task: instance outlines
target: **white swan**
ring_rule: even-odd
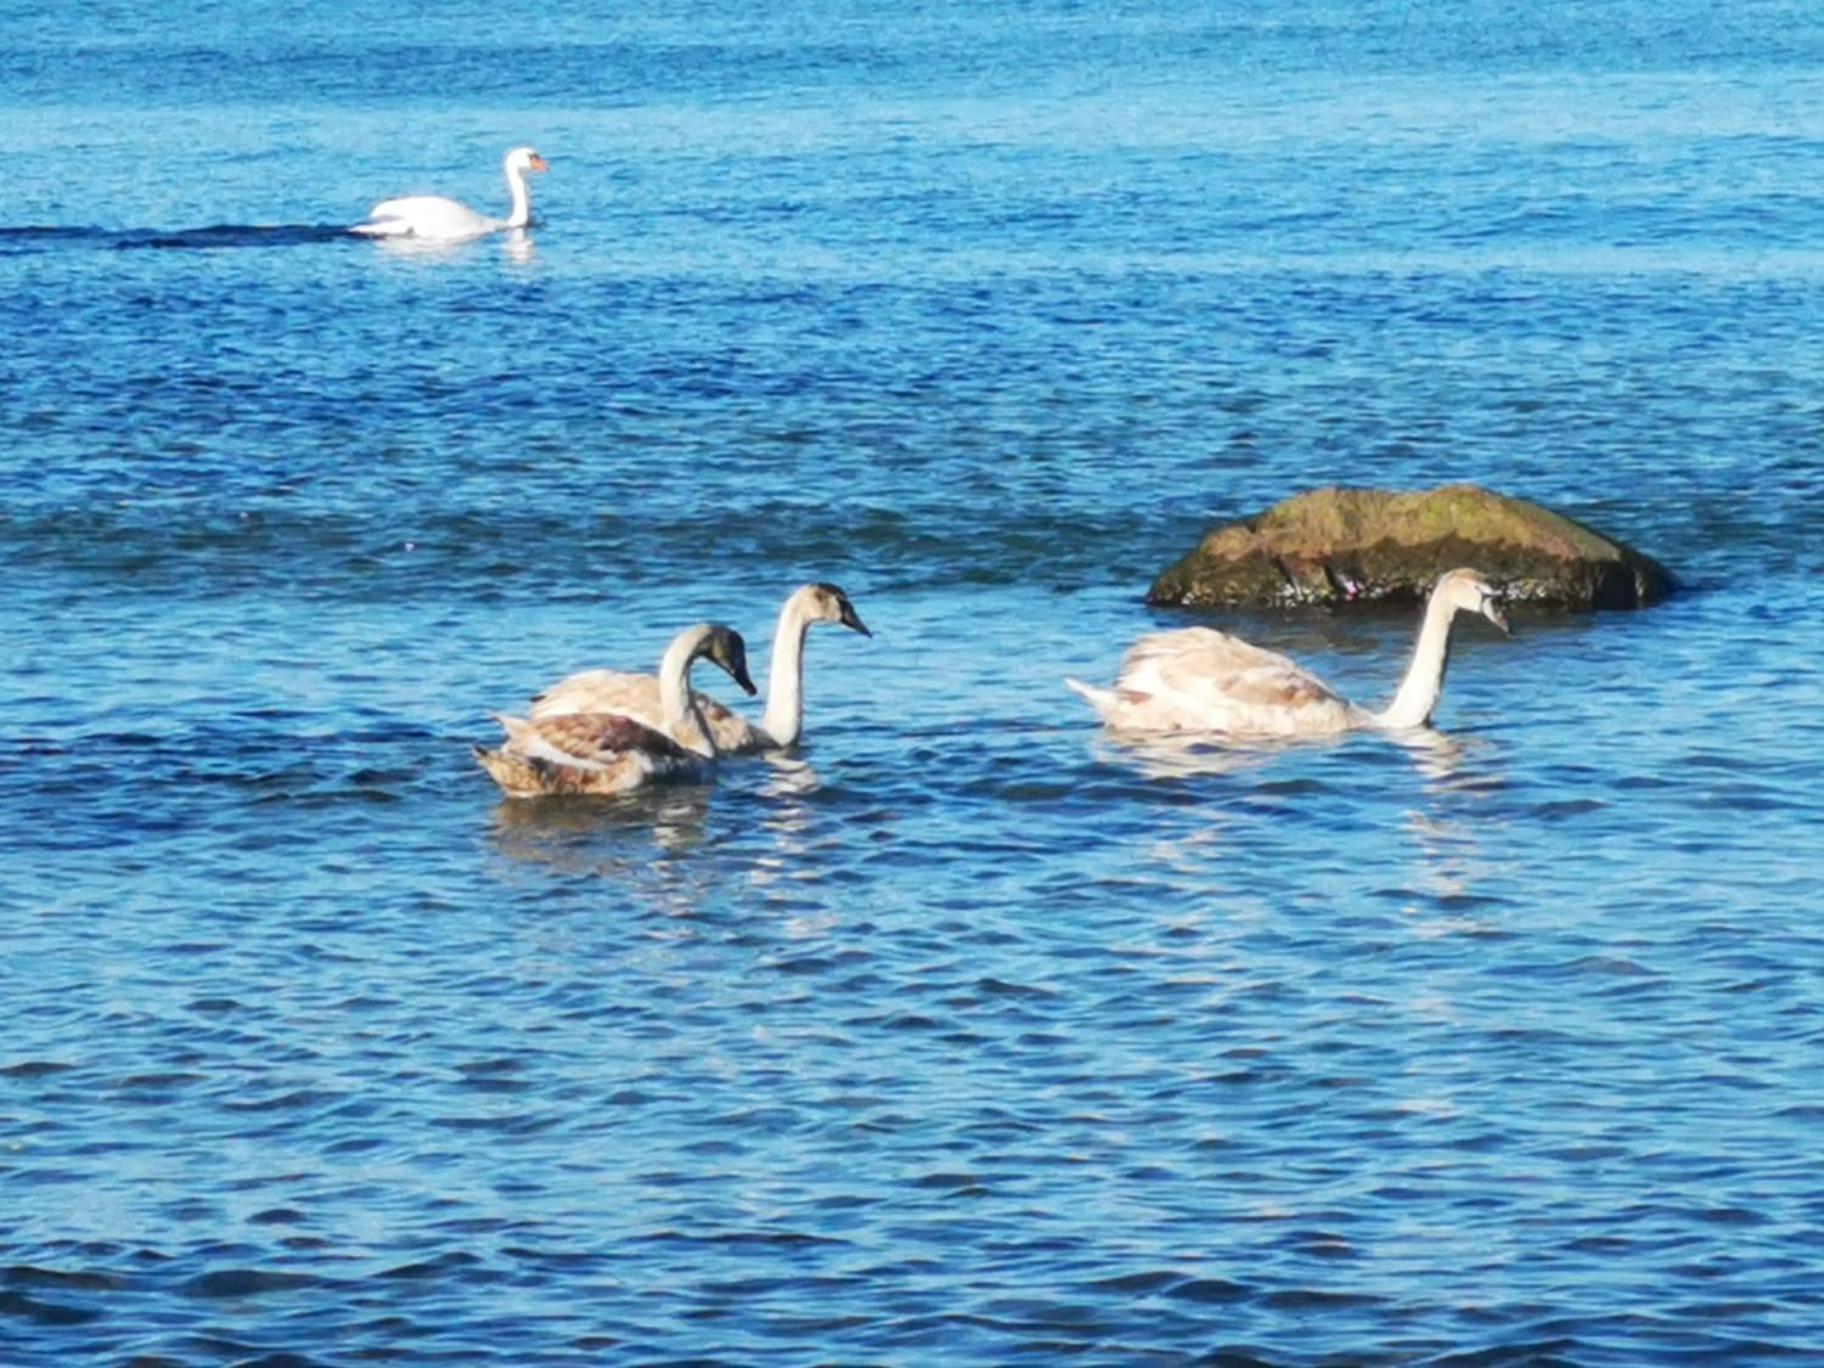
[[[503,160],[503,171],[511,197],[511,209],[506,219],[489,218],[452,199],[434,196],[416,196],[383,201],[374,205],[366,221],[352,226],[349,232],[377,238],[408,238],[426,241],[457,242],[504,230],[524,228],[530,222],[530,200],[526,180],[527,173],[548,171],[548,163],[530,146],[509,149]]]
[[[1287,658],[1212,629],[1198,627],[1144,636],[1125,655],[1116,685],[1105,691],[1068,678],[1065,684],[1088,700],[1111,729],[1142,732],[1203,731],[1242,737],[1284,737],[1331,734],[1359,728],[1413,729],[1427,724],[1441,692],[1454,616],[1459,611],[1478,612],[1506,634],[1510,630],[1498,592],[1473,570],[1455,569],[1441,576],[1429,597],[1411,663],[1392,704],[1381,712],[1370,712],[1346,701]]]
[[[478,761],[509,796],[526,797],[550,794],[615,794],[659,781],[699,778],[717,753],[695,709],[687,675],[694,660],[705,657],[725,670],[750,696],[755,690],[746,666],[745,642],[738,632],[721,625],[700,624],[682,631],[669,645],[660,663],[658,682],[664,731],[627,716],[600,711],[529,720],[496,714],[508,738],[495,750],[474,747]],[[705,739],[701,750],[680,744],[673,736],[692,731]]]
[[[820,622],[837,623],[865,636],[871,636],[845,593],[832,583],[813,583],[799,587],[786,600],[778,618],[769,670],[765,710],[758,727],[704,694],[693,698],[719,753],[746,754],[792,747],[801,738],[803,722],[803,648],[810,625]],[[534,697],[530,715],[534,720],[570,714],[605,712],[621,714],[662,729],[688,744],[698,740],[692,733],[681,734],[663,726],[660,681],[653,676],[602,669],[571,675]]]

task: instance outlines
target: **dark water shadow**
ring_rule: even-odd
[[[134,229],[116,230],[93,227],[39,226],[0,227],[0,255],[23,255],[65,249],[124,250],[211,250],[298,246],[337,241],[356,242],[362,240],[340,224],[237,225],[221,224],[187,229]]]

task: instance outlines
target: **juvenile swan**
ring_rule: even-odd
[[[508,740],[495,750],[474,747],[478,761],[509,796],[526,797],[547,794],[616,794],[656,782],[700,777],[717,752],[692,701],[688,678],[691,665],[702,656],[723,669],[749,694],[756,692],[746,667],[745,643],[741,635],[724,625],[699,624],[677,635],[663,656],[657,681],[662,731],[633,718],[602,711],[530,720],[497,714]],[[678,736],[694,737],[699,745],[681,744]]]
[[[489,218],[452,199],[434,196],[418,196],[386,200],[372,206],[367,221],[351,226],[350,233],[381,238],[408,238],[426,241],[457,242],[504,230],[525,228],[530,219],[530,204],[526,173],[548,171],[548,163],[530,146],[510,148],[503,158],[503,171],[512,201],[508,217],[501,219]]]
[[[1459,568],[1441,575],[1429,598],[1411,663],[1392,703],[1383,712],[1370,712],[1346,701],[1287,658],[1212,629],[1198,627],[1144,636],[1127,652],[1114,687],[1104,691],[1067,678],[1067,685],[1087,699],[1110,728],[1131,731],[1209,731],[1249,737],[1284,737],[1332,734],[1359,728],[1415,728],[1427,724],[1441,692],[1453,619],[1458,611],[1480,613],[1505,634],[1510,631],[1497,591],[1473,570]]]
[[[757,727],[706,695],[696,693],[692,699],[720,754],[749,754],[795,746],[803,727],[803,649],[810,625],[820,622],[837,623],[865,636],[872,636],[857,614],[847,595],[834,584],[815,583],[802,586],[787,597],[779,616],[769,668],[766,703],[762,720]],[[661,726],[661,682],[650,675],[600,669],[571,675],[535,697],[529,716],[537,720],[578,713],[616,713],[653,726]]]

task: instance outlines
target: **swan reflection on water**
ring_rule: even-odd
[[[1423,801],[1405,813],[1405,828],[1414,841],[1418,862],[1413,885],[1431,895],[1460,896],[1483,874],[1472,824],[1463,818],[1460,799],[1497,792],[1506,782],[1498,768],[1486,762],[1499,752],[1487,742],[1443,734],[1427,727],[1377,733],[1368,743],[1343,737],[1237,741],[1215,734],[1187,732],[1147,735],[1102,735],[1093,747],[1097,760],[1133,771],[1145,782],[1245,778],[1242,788],[1250,792],[1283,789],[1271,781],[1272,767],[1301,753],[1336,752],[1348,745],[1362,762],[1382,770],[1408,760],[1422,783]],[[1234,818],[1233,804],[1211,803],[1199,827],[1153,847],[1153,853],[1161,862],[1183,868],[1221,858],[1226,843],[1222,834]],[[1311,780],[1308,772],[1294,783]]]
[[[694,854],[708,842],[707,818],[718,784],[663,785],[609,798],[591,795],[504,799],[494,808],[492,837],[497,848],[507,859],[582,874],[617,876],[651,871],[655,865]],[[788,753],[767,754],[747,771],[759,781],[751,787],[759,810],[754,826],[770,837],[751,874],[756,883],[816,877],[810,839],[815,813],[805,800],[822,786],[823,780],[812,764]]]
[[[1326,751],[1360,743],[1349,734],[1300,738],[1240,740],[1213,732],[1184,731],[1165,733],[1105,733],[1093,745],[1098,758],[1134,768],[1148,779],[1183,779],[1247,774],[1289,755]],[[1376,739],[1390,742],[1404,752],[1422,777],[1444,787],[1480,788],[1490,786],[1490,776],[1470,769],[1469,762],[1485,747],[1427,727],[1375,733]]]
[[[453,241],[407,237],[374,239],[378,251],[394,256],[435,259],[465,259],[479,247],[476,239]],[[521,265],[531,264],[535,253],[535,238],[528,230],[516,229],[499,234],[500,251],[512,264]]]
[[[774,751],[762,757],[766,772],[758,791],[767,798],[775,800],[765,821],[767,825],[802,829],[806,816],[806,810],[801,803],[784,801],[802,798],[818,790],[822,784],[821,776],[809,762],[794,754]]]
[[[1181,732],[1157,734],[1107,734],[1098,738],[1091,748],[1099,760],[1137,770],[1145,779],[1166,780],[1233,775],[1253,772],[1287,750],[1314,749],[1314,743],[1306,742],[1273,745],[1237,744],[1213,734]]]
[[[809,837],[814,813],[805,799],[821,787],[822,779],[813,766],[789,752],[772,752],[762,756],[763,775],[757,789],[765,804],[759,825],[772,837],[768,849],[757,857],[750,878],[756,886],[767,886],[783,879],[812,880],[819,876],[820,863],[809,858],[811,851]]]
[[[1471,756],[1470,746],[1458,737],[1426,727],[1385,733],[1384,737],[1405,752],[1420,775],[1433,782],[1445,786],[1465,772],[1465,763]]]
[[[484,239],[453,240],[425,239],[411,237],[373,238],[373,248],[385,256],[421,260],[428,265],[432,262],[470,261],[476,252],[494,250]],[[534,261],[536,238],[526,229],[513,229],[496,234],[501,255],[514,266],[528,266]]]
[[[617,875],[653,869],[656,855],[662,865],[669,858],[688,855],[703,843],[713,788],[708,783],[651,788],[608,800],[590,796],[564,796],[503,800],[495,806],[492,835],[499,853],[516,862],[539,865],[577,874]]]

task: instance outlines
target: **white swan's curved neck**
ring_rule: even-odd
[[[1440,696],[1447,667],[1451,631],[1456,609],[1438,586],[1429,599],[1411,661],[1398,691],[1388,708],[1374,717],[1378,725],[1390,728],[1409,728],[1423,726],[1428,722]]]
[[[530,220],[529,194],[525,170],[515,165],[507,165],[504,170],[511,198],[510,214],[504,222],[504,226],[511,229],[525,228]]]
[[[803,649],[811,621],[805,608],[795,593],[784,605],[777,625],[769,666],[766,703],[761,726],[776,745],[786,747],[796,744],[801,734],[803,719]]]
[[[681,745],[705,758],[714,758],[717,753],[714,741],[697,705],[689,683],[689,671],[708,637],[709,627],[699,626],[680,633],[668,647],[661,660],[658,674],[662,731]]]

